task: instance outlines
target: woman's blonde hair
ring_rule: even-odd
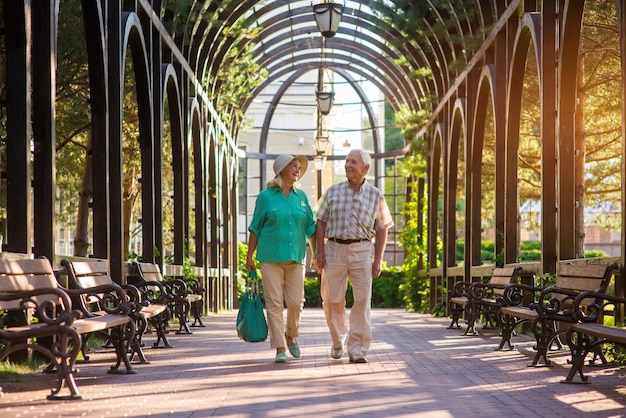
[[[282,188],[284,184],[282,177],[280,175],[276,175],[273,179],[268,182],[266,186],[268,189],[271,188]],[[301,186],[299,182],[295,182],[293,186],[294,189],[299,189]]]

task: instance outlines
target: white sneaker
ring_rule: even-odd
[[[332,347],[331,352],[331,357],[334,359],[339,359],[342,357],[343,353],[343,348],[342,346],[340,347]]]
[[[350,364],[351,363],[367,363],[367,361],[366,357],[362,355],[357,353],[358,354],[351,354],[349,357]]]

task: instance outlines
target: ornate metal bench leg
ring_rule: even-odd
[[[56,365],[58,380],[56,388],[51,390],[51,394],[47,396],[48,400],[81,400],[83,396],[79,393],[74,376],[74,369],[77,357],[81,349],[81,336],[75,330],[65,327],[53,349],[53,355],[60,359],[51,363]],[[70,395],[59,395],[64,386],[69,390]]]
[[[547,353],[555,337],[555,324],[551,321],[549,321],[540,316],[533,320],[532,325],[532,331],[535,336],[537,344],[536,348],[537,352],[532,362],[529,366],[533,367],[538,365],[539,362],[543,357],[545,366],[552,366],[552,362],[547,357]]]
[[[135,325],[132,321],[123,326],[112,328],[110,334],[111,342],[115,348],[117,359],[116,365],[112,366],[108,373],[111,374],[135,374],[137,373],[132,367],[131,362],[132,352],[135,350],[131,350],[131,354],[129,357],[129,349],[133,344],[137,344],[137,340],[135,337]],[[147,363],[140,348],[137,355]],[[120,370],[119,368],[123,362],[126,370]]]
[[[137,355],[139,359],[138,364],[149,364],[143,353],[142,347],[143,347],[142,337],[147,327],[147,320],[140,313],[131,314],[133,320],[134,328],[132,337],[129,341],[130,349],[130,354],[129,359],[132,363],[135,355]]]
[[[477,317],[480,313],[480,310],[478,309],[470,303],[467,303],[465,311],[468,324],[467,328],[464,333],[464,335],[470,335],[474,336],[479,334],[475,328],[475,324]]]
[[[194,317],[194,321],[191,325],[191,327],[205,327],[205,326],[202,321],[201,316],[202,318],[201,311],[202,301],[199,301],[192,303],[192,313]]]
[[[465,311],[463,307],[455,303],[449,303],[449,308],[452,318],[452,320],[450,324],[447,328],[447,329],[451,329],[460,328],[458,321],[462,312]]]
[[[157,335],[157,341],[153,344],[153,348],[174,348],[169,342],[167,338],[166,324],[167,324],[171,317],[171,312],[168,307],[166,310],[154,317],[149,319],[150,324],[154,327]],[[164,347],[159,347],[160,341],[163,341]]]
[[[566,335],[568,346],[569,344],[571,355],[571,360],[569,361],[572,366],[565,380],[561,381],[562,383],[588,383],[588,377],[583,374],[583,369],[585,358],[589,352],[589,339],[582,334],[578,333],[574,336],[574,333],[568,331]],[[576,382],[573,380],[576,374],[577,372],[582,380],[580,382]]]
[[[518,323],[518,321],[513,317],[499,313],[498,314],[499,322],[501,325],[501,341],[497,350],[503,350],[506,343],[508,346],[508,350],[513,350],[514,346],[511,342],[511,338]]]

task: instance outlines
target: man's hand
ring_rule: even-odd
[[[319,273],[321,274],[326,264],[325,258],[325,254],[322,252],[318,252],[317,256],[315,260],[316,267]]]
[[[382,268],[382,262],[381,260],[377,261],[375,259],[372,265],[372,278],[377,278],[381,274]]]

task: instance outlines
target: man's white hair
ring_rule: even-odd
[[[365,165],[369,165],[371,168],[371,164],[372,160],[370,155],[367,151],[360,149],[354,149],[350,151],[350,153],[354,152],[358,152],[360,155],[362,160]]]

